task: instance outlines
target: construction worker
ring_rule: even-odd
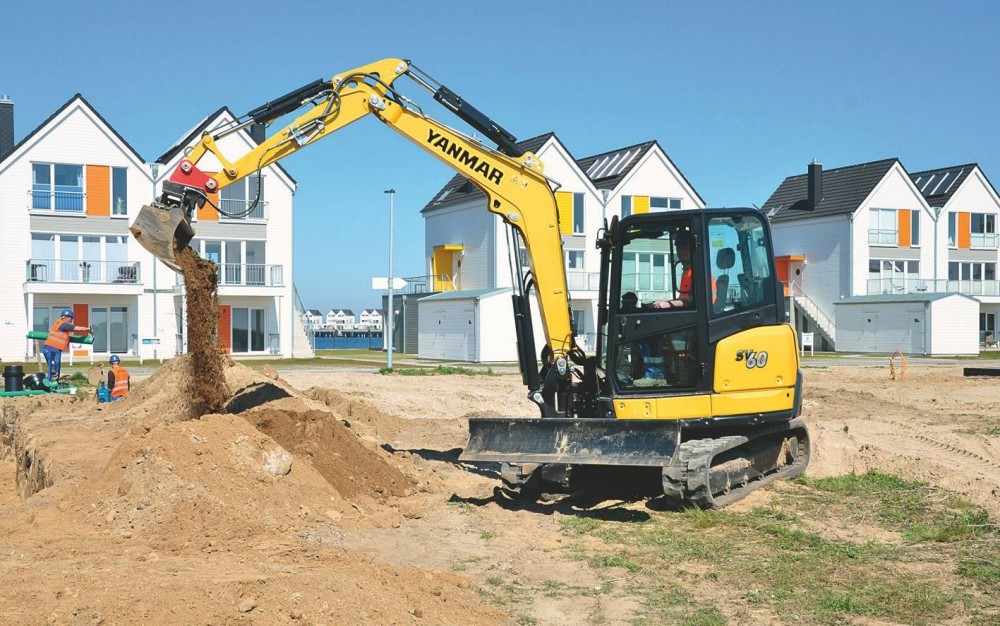
[[[48,380],[58,381],[61,370],[61,357],[63,352],[69,348],[71,334],[91,334],[92,328],[77,326],[73,323],[74,317],[73,311],[65,308],[61,313],[60,318],[51,327],[47,338],[42,347],[42,352],[45,357],[48,369]]]
[[[130,391],[130,380],[128,371],[124,368],[120,366],[120,357],[117,355],[112,355],[109,360],[111,368],[108,374],[108,381],[107,385],[110,390],[110,400],[114,401],[123,397]]]

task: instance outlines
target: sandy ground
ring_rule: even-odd
[[[503,610],[485,602],[477,591],[498,577],[538,588],[551,581],[579,590],[601,586],[600,573],[565,553],[559,521],[572,510],[509,506],[494,499],[495,470],[458,463],[469,416],[535,416],[518,375],[409,377],[333,371],[288,370],[268,376],[239,365],[225,370],[232,413],[190,419],[191,406],[177,392],[187,383],[177,359],[137,386],[129,398],[110,406],[62,397],[0,399],[0,623],[105,624],[163,623],[262,624],[506,624],[528,617],[540,624],[581,624],[596,613],[608,624],[631,624],[636,608],[628,597],[536,593],[525,604]],[[877,469],[936,485],[1000,514],[1000,379],[963,377],[961,366],[909,367],[901,380],[890,381],[888,368],[839,366],[806,369],[804,416],[814,439],[810,475],[819,477]],[[734,505],[748,507],[767,490],[745,501]]]

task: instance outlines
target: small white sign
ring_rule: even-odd
[[[372,277],[372,289],[377,290],[388,290],[388,277]],[[392,281],[392,288],[395,290],[404,288],[408,283],[403,279],[395,276]]]
[[[801,348],[801,354],[804,355],[805,348],[809,347],[811,356],[814,355],[814,333],[810,332],[809,333],[803,332],[801,335],[801,340],[800,344]]]

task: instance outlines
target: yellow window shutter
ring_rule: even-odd
[[[556,196],[560,229],[560,233],[566,235],[572,235],[573,231],[573,211],[574,201],[572,192],[556,192]]]
[[[111,203],[110,188],[110,170],[108,166],[86,165],[86,214],[94,216],[109,216]]]
[[[644,214],[649,213],[650,205],[650,196],[633,196],[633,214]]]

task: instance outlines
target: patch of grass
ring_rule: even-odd
[[[595,557],[591,560],[591,564],[596,567],[620,567],[626,569],[631,572],[637,572],[642,569],[641,565],[632,560],[624,554],[620,553]]]
[[[983,433],[987,436],[1000,436],[1000,427],[994,427],[993,428],[989,428]]]
[[[480,538],[486,541],[493,539],[496,535],[497,534],[493,531],[484,531],[480,533]]]
[[[496,375],[492,368],[488,368],[484,370],[455,366],[438,365],[437,367],[431,368],[406,368],[402,369],[383,367],[379,368],[378,373],[383,374],[395,374],[403,376],[421,376],[444,375],[488,376],[492,376]]]
[[[580,515],[559,520],[564,534],[589,538],[568,549],[596,569],[622,567],[629,572],[628,592],[640,598],[643,608],[635,624],[725,624],[722,601],[704,593],[706,586],[740,590],[749,605],[808,624],[827,624],[862,618],[931,625],[963,615],[984,615],[985,622],[998,617],[996,596],[1000,577],[1000,529],[984,510],[926,485],[887,474],[876,472],[822,479],[803,478],[767,505],[743,512],[690,510],[654,513],[643,523],[610,521]],[[949,563],[953,574],[972,583],[964,586],[945,576],[927,576],[926,571],[947,571]],[[871,528],[883,531],[856,537],[850,528]]]

